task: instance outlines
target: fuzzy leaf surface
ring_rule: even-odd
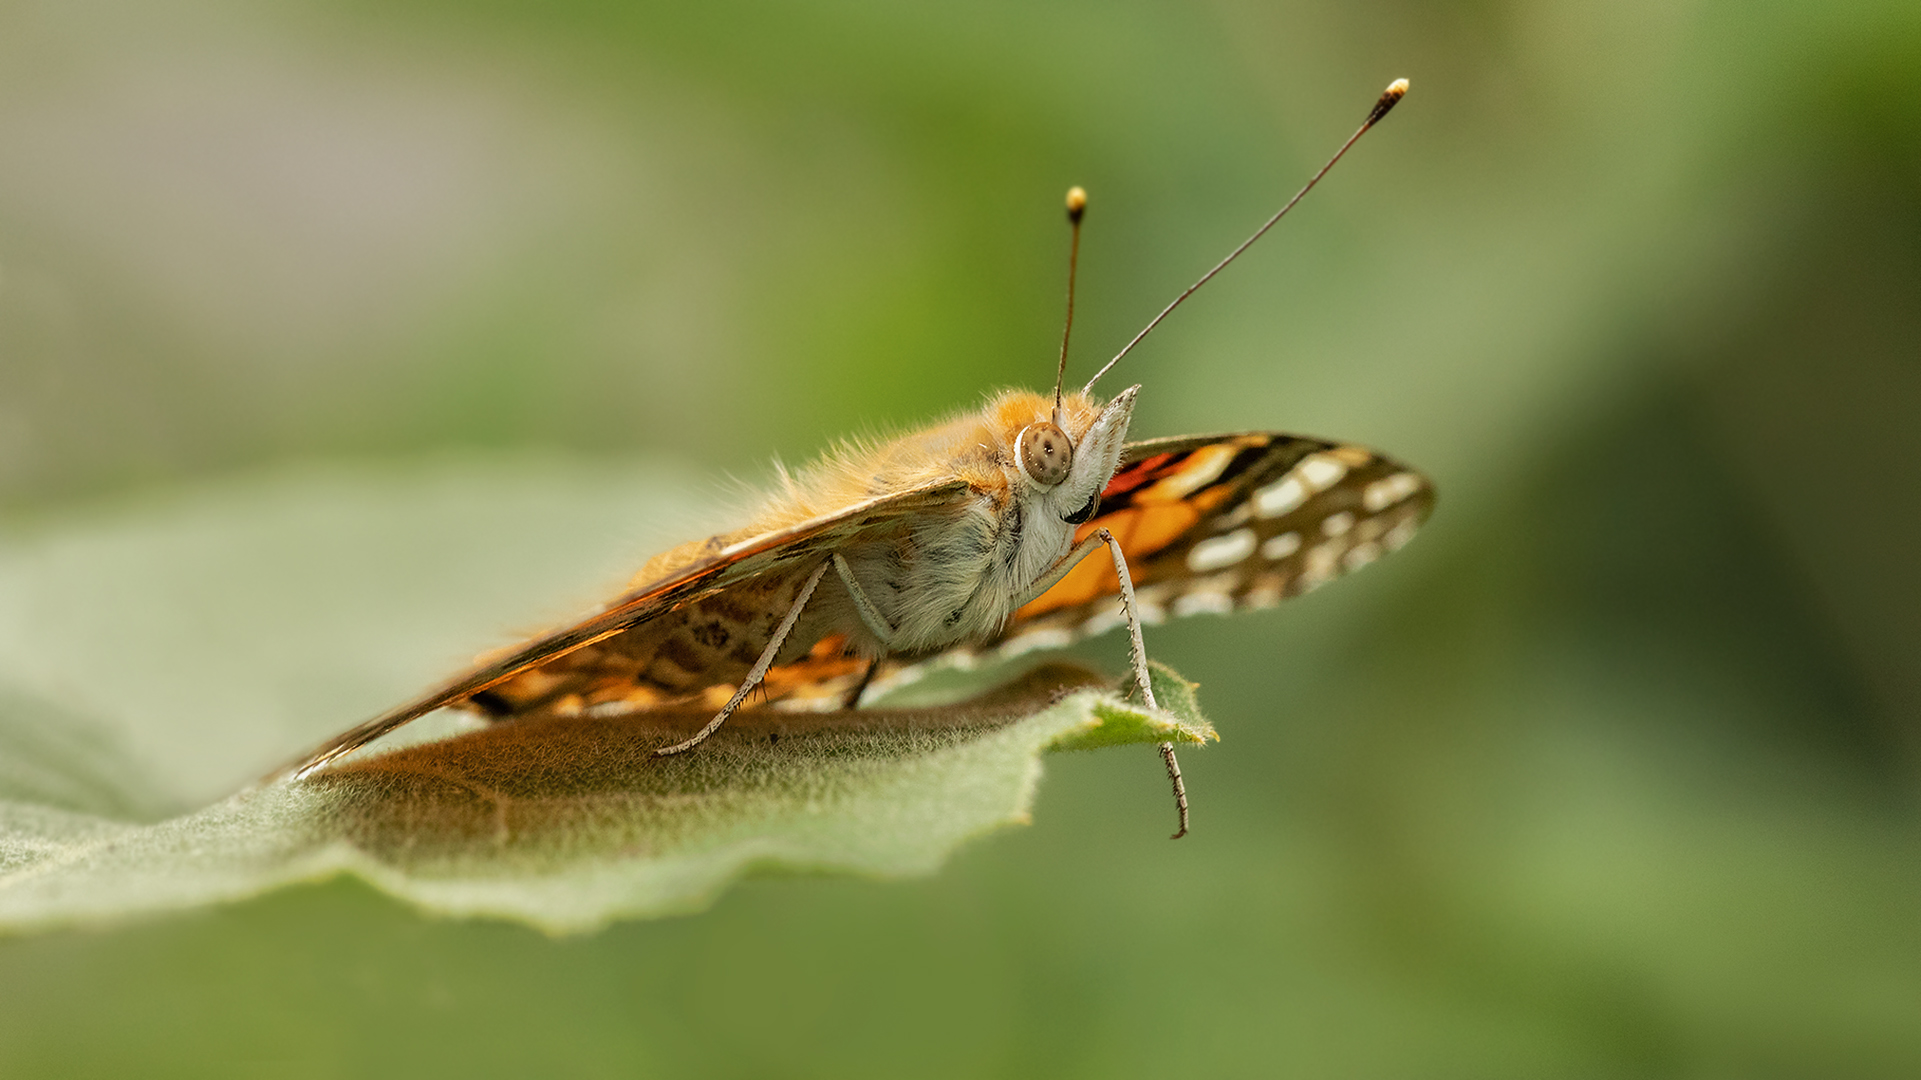
[[[755,871],[830,872],[894,878],[932,873],[966,838],[1029,819],[1044,751],[1212,738],[1188,685],[1163,667],[1154,671],[1159,712],[1122,701],[1102,675],[1057,662],[1009,678],[1005,668],[942,672],[937,699],[830,714],[745,710],[697,751],[661,760],[651,753],[705,723],[707,712],[663,710],[617,718],[526,721],[464,730],[441,719],[439,740],[385,745],[301,781],[278,781],[178,813],[167,806],[182,778],[143,774],[142,743],[170,746],[176,759],[192,763],[191,740],[246,726],[245,716],[205,716],[169,735],[165,706],[143,716],[131,688],[108,685],[80,698],[95,714],[58,706],[48,684],[0,685],[0,933],[92,924],[239,900],[292,884],[350,873],[431,913],[516,919],[553,933],[582,932],[618,919],[697,911],[739,876]],[[188,622],[206,612],[176,608],[184,582],[266,596],[283,586],[275,549],[327,547],[341,566],[354,562],[340,547],[384,535],[364,525],[389,500],[428,507],[445,501],[431,480],[366,489],[334,480],[300,498],[237,515],[247,500],[199,500],[158,522],[140,513],[64,535],[57,529],[0,553],[0,589],[31,602],[62,583],[104,609],[96,616],[164,627],[169,611]],[[179,686],[231,674],[241,695],[270,695],[284,644],[268,636],[255,663],[234,654],[243,637],[222,635],[218,657],[195,658],[193,634],[143,638],[166,656],[133,658],[135,670],[173,665]],[[84,670],[86,657],[59,654],[90,641],[85,610],[40,637],[18,621],[0,636],[0,672],[33,673],[33,656],[55,654],[54,670]],[[382,589],[379,552],[366,551],[373,580],[331,583],[365,605],[369,624],[419,625],[421,589]],[[102,552],[117,558],[100,573],[113,595],[87,595],[85,567]],[[311,625],[287,631],[322,651]],[[514,497],[513,483],[495,483],[494,499]],[[294,591],[325,592],[329,583],[307,581]],[[355,648],[344,647],[336,662],[350,670]],[[403,532],[410,516],[389,505]]]

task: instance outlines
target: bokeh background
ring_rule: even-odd
[[[1057,342],[1067,185],[1091,190],[1075,369],[1084,374],[1296,187],[1399,75],[1411,96],[1280,230],[1127,359],[1141,435],[1272,427],[1370,442],[1426,469],[1442,493],[1430,528],[1394,559],[1271,614],[1154,628],[1149,649],[1196,680],[1226,742],[1186,756],[1197,833],[1177,845],[1150,750],[1052,758],[1032,827],[982,839],[930,881],[758,878],[701,914],[554,942],[518,926],[427,920],[349,881],[141,925],[0,941],[0,1073],[35,1075],[1446,1076],[1921,1076],[1921,576],[1912,559],[1921,519],[1921,8],[1909,0],[1411,3],[718,3],[13,0],[0,7],[0,516],[17,536],[216,491],[297,506],[315,473],[377,478],[432,467],[470,478],[429,510],[484,524],[492,474],[530,488],[660,469],[717,489],[856,432],[900,428],[970,404],[994,386],[1046,384]],[[102,649],[102,671],[182,667],[215,648],[240,667],[273,631],[182,614],[183,628]],[[326,704],[276,736],[285,750],[360,717],[328,699],[324,671],[288,696]],[[373,703],[442,674],[430,664],[338,676]],[[541,528],[573,533],[564,498]]]

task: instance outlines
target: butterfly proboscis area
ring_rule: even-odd
[[[871,685],[899,684],[933,661],[961,661],[989,650],[1007,657],[1119,628],[1128,631],[1133,689],[1154,709],[1141,626],[1177,616],[1270,606],[1363,566],[1406,543],[1433,508],[1433,488],[1419,473],[1363,447],[1263,431],[1127,443],[1138,385],[1102,402],[1092,385],[1177,307],[1269,230],[1407,90],[1400,79],[1384,93],[1362,126],[1286,205],[1157,315],[1076,394],[1063,392],[1084,192],[1072,188],[1066,204],[1074,231],[1066,321],[1053,393],[1002,392],[981,409],[889,441],[850,444],[805,470],[785,474],[751,521],[734,531],[681,545],[648,561],[623,595],[589,617],[483,660],[447,683],[329,741],[281,774],[301,777],[435,709],[458,706],[495,720],[612,716],[691,703],[717,710],[705,729],[655,754],[689,752],[756,694],[760,706],[794,709],[852,708]],[[1189,809],[1173,746],[1161,744],[1162,753],[1185,836]]]

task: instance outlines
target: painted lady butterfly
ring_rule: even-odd
[[[671,549],[648,562],[624,594],[592,617],[527,642],[324,744],[293,770],[306,774],[422,715],[452,705],[495,718],[620,714],[667,704],[704,702],[717,713],[702,732],[657,754],[688,751],[721,725],[754,690],[785,708],[854,707],[875,677],[897,677],[916,662],[981,649],[1011,655],[1122,627],[1129,630],[1134,684],[1153,708],[1140,626],[1169,616],[1270,606],[1364,565],[1407,542],[1432,509],[1433,489],[1422,475],[1364,448],[1285,434],[1250,433],[1125,442],[1138,386],[1102,403],[1084,390],[1063,395],[1058,381],[1053,396],[1009,390],[978,411],[884,443],[850,446],[782,482],[747,527]],[[1361,128],[1283,210],[1171,304],[1096,375],[1096,380],[1182,301],[1270,228],[1406,90],[1404,79],[1390,87]],[[1184,836],[1188,809],[1171,744],[1160,747],[1174,788]],[[1076,243],[1084,193],[1068,196]]]

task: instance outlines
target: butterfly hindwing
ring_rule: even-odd
[[[745,536],[716,537],[704,543],[686,546],[687,556],[661,576],[639,583],[590,618],[539,636],[504,653],[486,659],[438,687],[340,735],[312,752],[294,771],[305,773],[438,708],[470,702],[483,692],[617,636],[678,607],[694,602],[802,559],[810,563],[871,530],[894,528],[915,514],[947,506],[966,495],[965,483],[945,481],[869,500],[788,527]]]
[[[1433,488],[1424,476],[1362,447],[1274,432],[1157,439],[1130,445],[1093,518],[1078,529],[1077,541],[1107,527],[1123,547],[1144,623],[1180,615],[1265,607],[1312,589],[1405,543],[1432,510]],[[1110,560],[1098,552],[1011,619],[999,646],[1007,653],[1057,645],[1121,625],[1117,578]]]

